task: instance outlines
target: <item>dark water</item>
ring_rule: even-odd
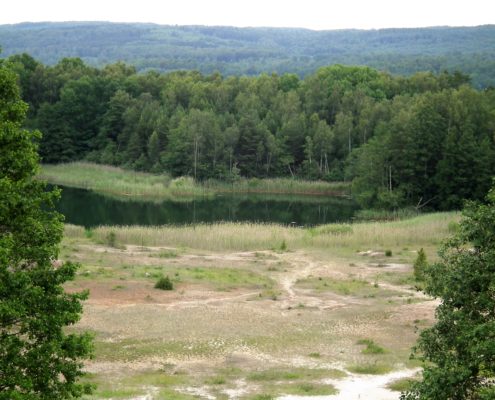
[[[65,215],[65,222],[90,227],[101,225],[148,225],[209,223],[223,221],[271,222],[285,224],[290,224],[294,222],[298,225],[315,225],[340,221],[349,221],[358,207],[351,201],[343,198],[320,196],[316,197],[302,196],[246,195],[231,195],[200,199],[188,202],[165,201],[158,203],[128,200],[120,200],[95,193],[88,190],[62,187],[62,197],[57,207],[58,211]]]

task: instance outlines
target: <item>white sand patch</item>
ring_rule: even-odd
[[[216,400],[216,397],[208,393],[205,388],[195,387],[188,387],[186,388],[176,389],[177,391],[185,394],[189,394],[195,396],[197,396],[202,399],[211,400]]]
[[[154,400],[156,395],[158,394],[159,390],[157,387],[149,386],[150,387],[146,387],[147,393],[144,395],[132,398],[131,400]]]
[[[249,390],[246,383],[244,379],[240,379],[235,382],[236,389],[225,389],[223,392],[227,395],[230,400],[234,400],[250,392],[249,391]]]
[[[315,396],[303,396],[289,395],[280,397],[276,400],[397,400],[400,395],[398,392],[392,391],[385,386],[395,380],[414,376],[420,369],[409,369],[393,372],[388,374],[376,376],[377,375],[361,375],[351,374],[347,377],[341,380],[330,379],[323,381],[336,387],[339,391],[338,395]]]

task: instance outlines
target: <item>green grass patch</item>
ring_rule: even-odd
[[[387,386],[388,389],[399,392],[403,392],[410,389],[412,387],[413,383],[417,382],[417,379],[411,378],[401,378],[389,383]]]
[[[338,182],[310,181],[286,178],[264,179],[250,178],[252,179],[241,178],[233,185],[229,183],[216,180],[211,180],[201,183],[196,182],[190,177],[181,177],[174,179],[166,173],[155,174],[133,171],[111,166],[84,162],[73,162],[69,163],[52,165],[48,164],[43,165],[38,177],[52,184],[81,188],[124,199],[137,198],[141,200],[175,199],[201,197],[212,195],[216,193],[250,193],[273,194],[308,195],[340,195],[348,191],[349,183]]]
[[[396,285],[400,285],[412,287],[416,286],[416,281],[413,274],[410,272],[390,271],[386,271],[375,275],[374,278],[377,281],[384,281]]]
[[[292,381],[297,380],[314,380],[328,378],[340,378],[346,376],[341,370],[325,369],[295,368],[293,369],[277,369],[273,368],[268,370],[254,371],[247,375],[247,379],[251,381],[261,382],[272,381],[284,381],[288,380]]]
[[[341,224],[336,223],[330,224],[320,226],[313,228],[309,228],[308,231],[312,236],[323,235],[348,235],[352,234],[353,230],[352,225],[348,224]]]
[[[206,285],[215,290],[223,291],[238,288],[244,288],[270,290],[274,284],[273,280],[268,277],[256,272],[241,268],[215,267],[204,267],[168,265],[164,266],[122,266],[123,273],[127,273],[134,278],[157,280],[162,278],[167,275],[175,288],[184,283]]]
[[[371,283],[365,280],[354,278],[346,280],[338,280],[326,277],[312,277],[310,278],[302,279],[297,281],[296,285],[302,288],[315,290],[321,292],[330,291],[342,295],[348,295],[362,297],[387,297],[398,293],[394,292],[394,291],[382,289],[377,285]]]
[[[357,364],[351,365],[346,368],[353,373],[362,374],[379,375],[388,373],[392,371],[392,367],[390,365],[374,363],[373,364],[369,363],[363,364]]]
[[[310,382],[300,382],[302,383],[284,384],[277,387],[278,393],[282,394],[291,395],[314,396],[333,395],[338,393],[338,390],[333,386],[329,384],[325,384]]]
[[[218,376],[211,377],[206,380],[205,383],[211,385],[223,385],[227,383],[227,379],[223,376],[222,375],[218,375]]]
[[[158,399],[175,400],[198,400],[197,396],[179,392],[170,388],[160,389]]]
[[[171,250],[162,250],[156,253],[153,253],[149,254],[149,257],[161,258],[170,259],[177,258],[179,255],[178,251],[170,249]]]
[[[355,219],[359,221],[391,221],[402,220],[416,217],[421,214],[414,208],[404,208],[406,209],[392,210],[394,211],[384,210],[376,210],[370,209],[362,210],[358,210],[355,215]]]
[[[224,354],[230,346],[228,342],[223,343],[220,345],[211,341],[203,340],[186,341],[178,340],[164,341],[160,340],[130,339],[113,342],[107,342],[95,341],[95,353],[99,360],[108,361],[121,361],[130,362],[155,356],[158,354],[165,357],[169,356],[186,357],[209,357],[216,355]]]
[[[379,354],[383,354],[387,351],[385,349],[374,342],[373,340],[369,339],[361,339],[357,341],[358,346],[359,345],[364,345],[366,346],[362,351],[363,354],[374,354],[372,355]]]

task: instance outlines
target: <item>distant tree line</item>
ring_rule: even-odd
[[[211,74],[217,71],[224,75],[242,75],[255,76],[264,72],[277,74],[294,73],[304,77],[315,72],[320,67],[334,64],[363,65],[396,74],[409,75],[421,71],[439,73],[444,70],[453,71],[458,70],[470,76],[474,87],[483,88],[495,85],[495,25],[472,27],[442,27],[366,30],[334,30],[318,31],[296,28],[243,28],[215,26],[173,26],[137,23],[82,22],[44,22],[9,25],[0,25],[0,42],[5,56],[23,53],[28,53],[45,64],[54,65],[64,57],[80,57],[88,65],[100,67],[119,61],[133,65],[141,72],[152,69],[162,72],[181,70],[197,70],[204,74]]]
[[[200,180],[211,179],[234,180],[241,176],[260,178],[286,176],[315,179],[352,181],[353,193],[362,206],[392,208],[410,206],[449,209],[461,207],[463,199],[482,199],[489,189],[495,169],[495,89],[477,90],[470,86],[469,78],[461,73],[417,73],[409,77],[398,77],[366,67],[328,66],[301,80],[296,74],[222,77],[219,73],[204,75],[195,71],[161,74],[157,72],[137,73],[135,68],[120,62],[100,68],[89,67],[79,58],[67,58],[52,66],[45,66],[26,54],[10,56],[5,62],[18,73],[23,98],[30,106],[27,127],[42,130],[40,153],[44,163],[57,163],[83,159],[142,171],[167,172],[175,176],[188,175]]]

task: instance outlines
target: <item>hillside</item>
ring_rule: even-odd
[[[92,66],[100,66],[120,60],[135,65],[138,70],[157,69],[164,72],[182,69],[195,69],[205,73],[219,71],[225,75],[254,75],[261,72],[294,73],[304,76],[315,71],[318,67],[335,63],[370,66],[396,74],[410,74],[419,71],[459,70],[470,75],[474,86],[479,87],[495,86],[495,25],[472,27],[443,27],[404,29],[314,31],[306,29],[286,28],[251,28],[188,26],[169,26],[150,24],[90,22],[67,22],[63,23],[28,23],[0,26],[0,44],[3,56],[26,52],[46,64],[55,64],[63,57],[79,57]]]

